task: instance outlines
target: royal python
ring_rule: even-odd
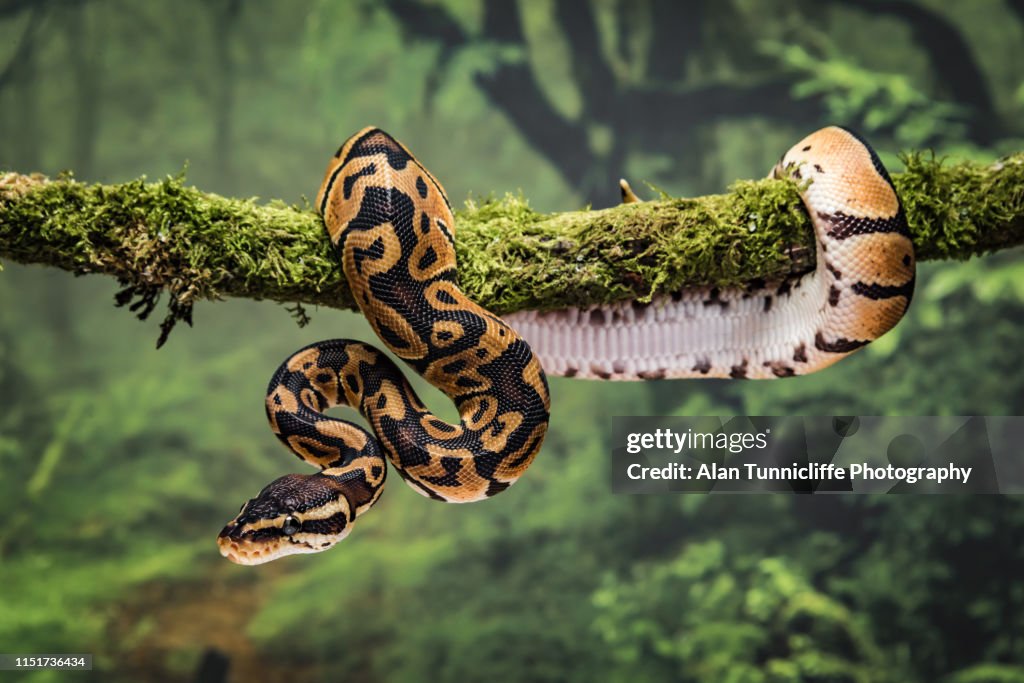
[[[799,279],[735,289],[692,289],[657,297],[647,304],[635,301],[547,312],[520,312],[500,319],[469,300],[457,287],[453,215],[443,188],[403,145],[378,128],[366,128],[345,142],[330,162],[317,197],[317,207],[359,307],[387,348],[455,402],[462,423],[448,424],[427,411],[395,364],[374,347],[352,340],[333,340],[308,346],[284,361],[271,380],[265,403],[273,432],[296,456],[321,469],[313,475],[289,474],[274,481],[246,503],[218,537],[221,554],[240,564],[259,564],[290,554],[323,551],[345,538],[355,521],[381,496],[388,459],[415,490],[438,501],[471,502],[498,494],[523,474],[540,449],[548,425],[549,395],[545,373],[569,377],[629,380],[692,377],[770,378],[800,375],[822,369],[884,334],[901,319],[911,301],[915,278],[914,251],[899,197],[880,159],[865,141],[846,128],[828,127],[811,134],[784,155],[771,174],[798,182],[818,240],[816,269]],[[356,407],[375,433],[322,413],[336,404]],[[622,182],[623,202],[639,201],[626,182]]]

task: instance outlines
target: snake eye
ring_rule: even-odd
[[[282,531],[286,536],[290,536],[296,533],[301,528],[301,522],[295,517],[289,514],[285,519],[282,526]]]

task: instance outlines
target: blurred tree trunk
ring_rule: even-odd
[[[833,0],[836,4],[854,7],[872,15],[888,15],[904,23],[918,46],[925,52],[936,76],[937,90],[965,108],[965,117],[968,138],[979,145],[988,145],[1004,134],[1004,128],[996,110],[986,77],[961,29],[943,16],[940,12],[916,3],[899,0]]]
[[[8,119],[8,125],[18,133],[11,136],[12,146],[7,153],[11,163],[37,169],[41,166],[38,94],[37,87],[37,49],[36,40],[46,12],[44,2],[32,6],[19,42],[9,62],[0,74],[0,90],[9,90],[11,99],[16,106],[7,108],[4,114]],[[29,5],[14,4],[8,9],[12,14]]]
[[[235,108],[236,68],[232,53],[232,48],[235,29],[241,8],[241,0],[220,0],[211,5],[214,28],[212,35],[212,43],[218,72],[217,77],[218,84],[214,92],[213,102],[215,127],[214,138],[214,145],[220,178],[229,178],[233,169],[233,120]]]
[[[74,76],[73,81],[75,107],[71,124],[72,130],[71,143],[73,147],[71,155],[77,173],[85,177],[94,177],[96,143],[99,131],[99,109],[101,84],[99,66],[88,10],[84,3],[72,3],[68,8],[64,27],[67,39],[70,68]]]

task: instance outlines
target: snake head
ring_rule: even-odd
[[[332,479],[319,474],[308,475],[290,474],[271,482],[255,497],[245,503],[235,518],[225,526],[217,538],[221,554],[233,562],[248,565],[261,564],[291,554],[320,552],[333,546],[349,533],[354,516],[348,500]]]

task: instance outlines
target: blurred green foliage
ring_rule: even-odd
[[[178,330],[162,351],[152,350],[157,330],[110,306],[116,283],[6,264],[0,287],[0,650],[7,652],[94,652],[97,670],[74,680],[193,681],[209,648],[229,657],[232,680],[463,681],[641,681],[986,683],[1024,681],[1024,505],[1008,497],[611,496],[608,474],[609,416],[631,414],[1020,414],[1024,408],[1022,260],[1015,250],[972,262],[926,266],[908,319],[880,342],[820,375],[777,382],[661,382],[607,385],[554,380],[552,428],[542,455],[516,488],[482,505],[444,507],[417,496],[394,477],[381,502],[336,550],[252,569],[230,566],[216,554],[215,535],[244,499],[275,476],[302,468],[270,436],[262,412],[263,385],[281,358],[310,341],[339,336],[373,339],[358,316],[320,312],[301,330],[279,306],[238,301],[200,304],[194,330]],[[298,202],[314,193],[327,157],[347,134],[372,122],[408,141],[456,199],[521,190],[541,212],[616,202],[614,180],[625,173],[680,195],[718,190],[737,178],[760,176],[792,142],[817,125],[834,121],[863,129],[893,168],[898,149],[925,147],[982,160],[1024,148],[1024,11],[1017,1],[796,2],[543,1],[237,2],[132,3],[0,2],[0,167],[110,181],[188,171],[196,186],[228,195],[278,197]],[[452,406],[418,380],[427,402],[451,419]],[[38,673],[20,680],[62,681],[65,675]]]

